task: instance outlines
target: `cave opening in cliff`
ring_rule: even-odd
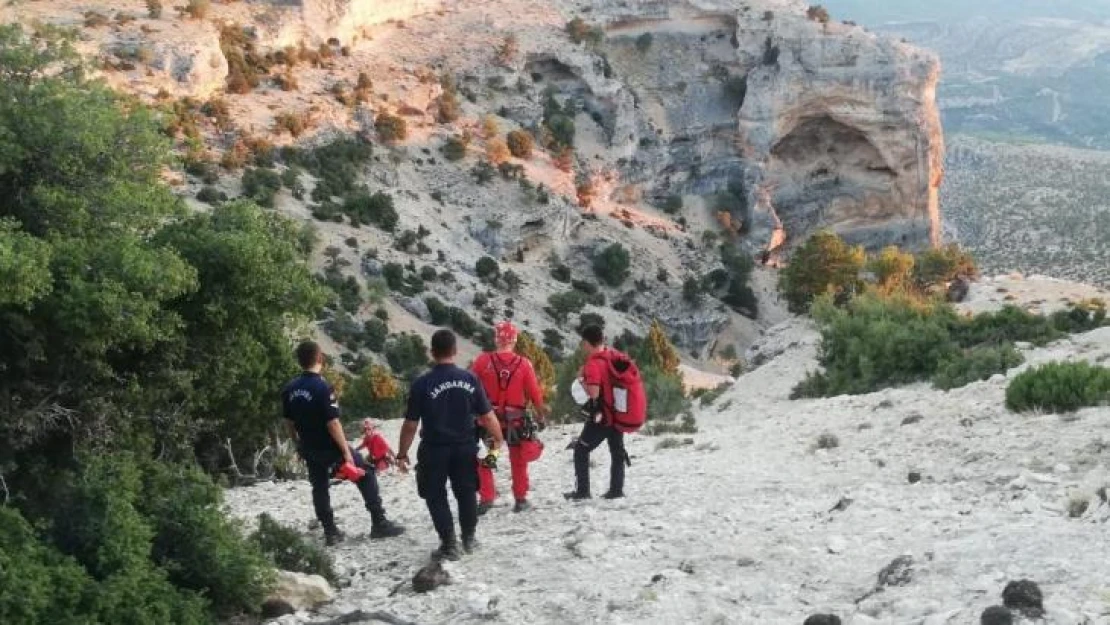
[[[861,207],[868,204],[868,198],[881,194],[889,194],[896,175],[877,148],[863,131],[827,115],[806,117],[772,147],[767,173],[774,190],[773,205],[788,233],[810,232],[827,221],[829,208],[835,206],[841,211],[853,206]]]

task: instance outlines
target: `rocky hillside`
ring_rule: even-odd
[[[797,625],[813,613],[836,613],[848,625],[972,625],[986,607],[1002,603],[1002,589],[1011,581],[1033,579],[1044,593],[1045,619],[1012,622],[1069,625],[1110,623],[1109,566],[1100,548],[1110,511],[1106,498],[1108,408],[1089,408],[1070,415],[1011,413],[1004,406],[1005,384],[1025,367],[947,393],[920,385],[859,396],[790,401],[790,389],[815,365],[816,334],[807,322],[792,321],[771,331],[759,347],[770,359],[697,414],[700,433],[680,440],[632,436],[627,500],[567,504],[559,494],[571,486],[572,468],[563,444],[577,432],[571,427],[547,433],[546,455],[532,468],[534,512],[516,516],[506,507],[492,509],[478,528],[486,548],[447,569],[454,582],[427,595],[413,594],[408,583],[436,542],[410,476],[385,476],[383,489],[391,514],[412,528],[401,540],[377,542],[356,538],[336,551],[346,587],[320,613],[285,616],[281,623],[318,622],[359,609],[384,612],[399,622],[755,623]],[[1049,310],[1107,292],[1054,280],[1006,278],[974,284],[967,308],[983,312],[1009,302]],[[231,511],[248,521],[264,511],[302,529],[313,519],[307,484],[262,484],[229,492]],[[1110,332],[1105,328],[1024,352],[1030,366],[1057,359],[1103,362],[1110,358]],[[352,534],[366,534],[355,488],[335,488],[340,522]],[[607,458],[601,451],[593,477],[603,480]]]
[[[190,1],[180,8],[148,3],[50,0],[7,6],[2,19],[76,27],[79,46],[111,84],[162,107],[186,157],[187,172],[170,175],[182,195],[210,202],[244,193],[296,218],[315,221],[320,238],[318,262],[342,282],[348,275],[389,313],[391,330],[425,332],[434,319],[422,299],[430,295],[485,320],[512,314],[535,331],[565,332],[566,315],[603,310],[612,330],[643,329],[651,317],[661,318],[689,358],[702,359],[730,344],[744,349],[762,328],[781,319],[766,276],[756,275],[747,291],[745,260],[723,258],[716,246],[737,243],[745,258],[792,245],[817,228],[829,227],[872,248],[890,243],[921,247],[938,237],[942,144],[934,97],[939,67],[933,55],[808,12],[794,0],[653,2],[568,2],[485,0],[473,2],[326,0],[287,3]],[[355,160],[345,189],[317,188],[332,173],[271,150],[292,144],[309,150],[352,134],[374,143],[373,156]],[[629,252],[631,268],[607,281],[595,277],[595,257],[615,243]],[[387,227],[358,226],[359,188],[398,214]],[[394,263],[407,267],[404,285],[382,301],[382,274]],[[475,264],[485,255],[498,261],[497,274],[478,276]],[[355,321],[367,319],[375,304],[355,309]]]
[[[948,172],[941,196],[945,206],[946,236],[958,241],[973,253],[986,272],[1015,271],[1044,274],[1105,286],[1110,285],[1110,185],[1106,175],[1110,153],[1049,145],[1014,145],[994,143],[967,137],[957,137],[951,141],[947,158]]]

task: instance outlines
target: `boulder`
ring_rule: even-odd
[[[838,616],[831,614],[813,614],[804,621],[803,625],[841,625],[842,621]]]
[[[278,571],[275,589],[267,599],[263,606],[268,605],[275,610],[287,607],[291,607],[294,611],[311,609],[322,604],[332,601],[337,594],[326,579],[318,575],[308,575],[300,573],[287,571]]]
[[[427,323],[431,321],[431,315],[427,305],[423,300],[417,297],[405,297],[398,300],[399,305],[405,310],[419,319]]]

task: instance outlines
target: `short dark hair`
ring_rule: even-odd
[[[434,359],[439,359],[448,358],[455,355],[457,342],[456,335],[450,330],[442,329],[435,332],[431,338],[431,353]]]
[[[582,328],[580,334],[581,338],[592,346],[597,347],[601,346],[604,341],[604,336],[602,328],[600,326],[591,324]]]
[[[311,341],[304,341],[297,346],[295,353],[298,364],[304,369],[309,369],[318,363],[322,354],[322,350],[318,343]]]

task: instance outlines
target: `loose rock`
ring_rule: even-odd
[[[806,618],[803,625],[841,625],[842,621],[838,616],[831,614],[815,614]]]
[[[1010,610],[1002,606],[992,606],[984,610],[980,618],[980,625],[1013,625],[1014,619]]]
[[[921,473],[916,471],[911,471],[908,475],[908,482],[911,484],[915,484],[921,481],[922,477]]]
[[[419,570],[414,576],[412,581],[414,591],[420,593],[426,593],[450,582],[450,576],[443,568],[442,564],[437,561],[433,561]]]
[[[908,585],[913,579],[913,569],[914,561],[912,557],[907,555],[903,555],[896,558],[880,571],[877,577],[877,588],[903,586]]]
[[[1044,615],[1043,596],[1039,586],[1033,581],[1025,579],[1023,580],[1009,582],[1003,591],[1002,595],[1004,605],[1009,608],[1018,611],[1028,618],[1039,618]]]

